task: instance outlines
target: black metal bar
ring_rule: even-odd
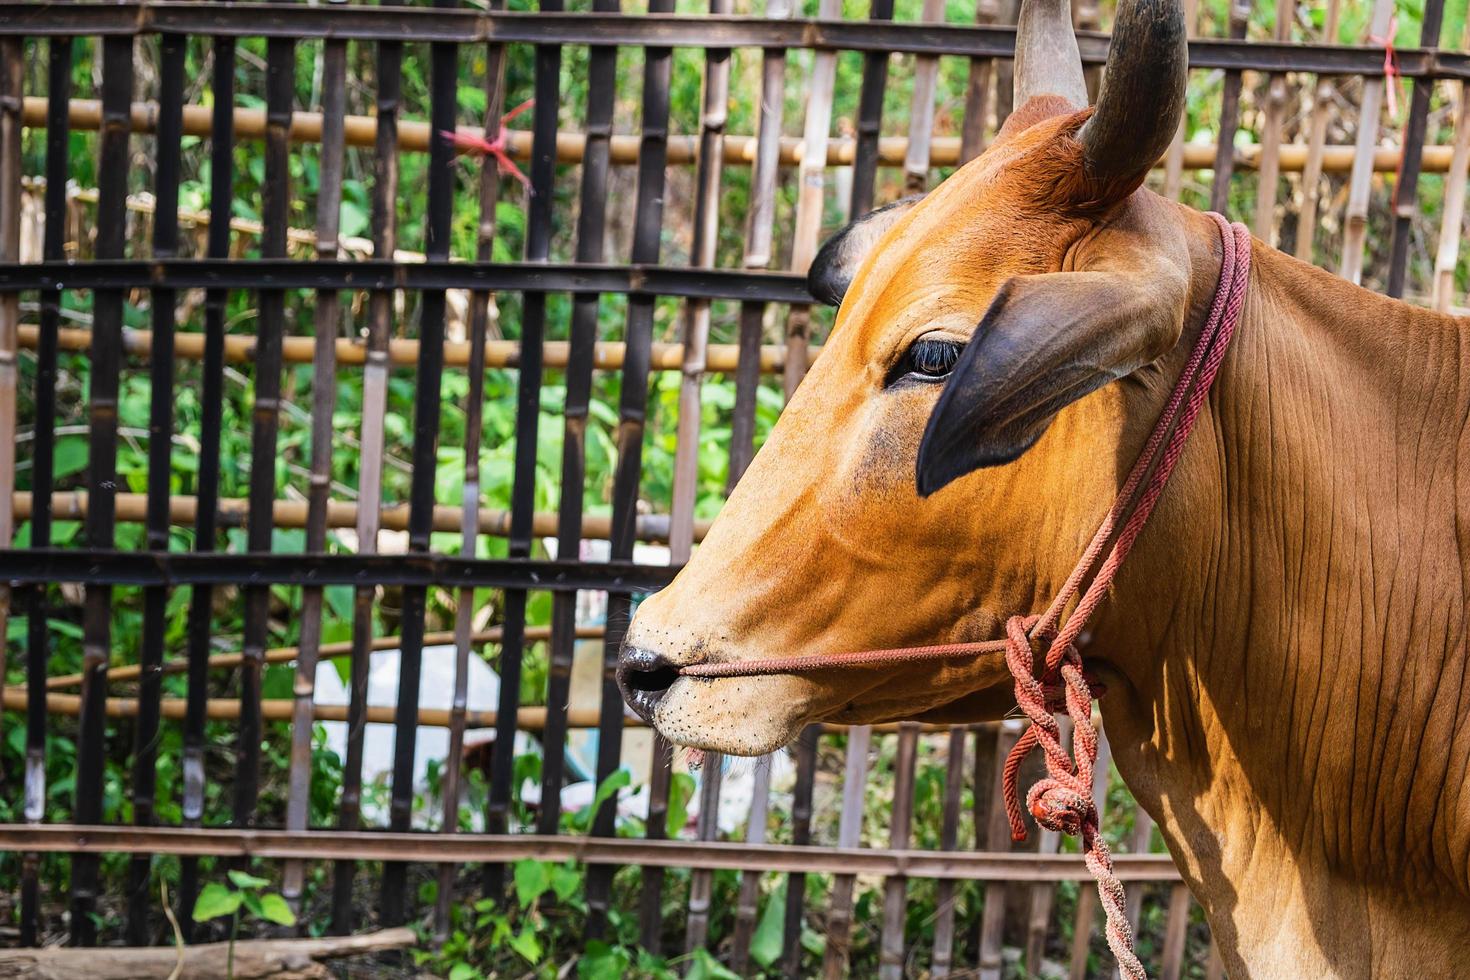
[[[150,353],[150,411],[147,486],[146,547],[154,551],[168,551],[174,371],[175,292],[166,287],[152,291],[152,341]],[[153,220],[153,256],[172,257],[178,248],[178,209],[186,37],[167,33],[161,37],[159,75],[160,96],[155,178],[157,211]],[[154,823],[157,756],[167,589],[153,586],[145,591],[140,662],[139,712],[136,720],[132,779],[134,824],[145,827]],[[128,920],[125,934],[130,945],[148,945],[151,940],[149,916],[152,907],[151,854],[134,854],[127,884]]]
[[[443,373],[446,297],[443,290],[425,290],[421,297],[420,349],[416,386],[408,535],[410,554],[428,554],[433,514]],[[414,762],[428,587],[414,584],[403,591],[398,695],[395,716],[395,738],[390,803],[390,830],[404,832],[410,828],[414,798]],[[440,135],[431,141],[427,180],[427,206],[424,247],[427,257],[444,262],[449,257],[454,183],[452,144]],[[438,134],[455,130],[457,79],[457,45],[438,41],[431,47],[431,132]],[[388,862],[383,869],[380,916],[385,924],[396,925],[405,921],[406,863]]]
[[[90,422],[88,469],[89,504],[85,534],[89,548],[108,549],[114,544],[118,395],[122,358],[123,290],[99,290],[94,301],[92,361],[88,398]],[[126,244],[126,206],[133,71],[133,39],[125,36],[104,39],[102,72],[103,124],[97,169],[99,188],[96,253],[104,258],[122,258]],[[107,670],[111,651],[111,583],[92,583],[86,589],[83,617],[83,662],[85,675],[73,813],[83,823],[101,823],[106,753]],[[71,936],[74,944],[87,947],[96,943],[95,911],[99,864],[93,855],[77,855],[72,865]]]
[[[32,480],[31,548],[50,547],[52,534],[50,497],[53,485],[60,292],[42,296],[35,373]],[[43,259],[56,262],[64,258],[69,131],[69,105],[74,40],[58,37],[48,43],[48,126],[46,143]],[[45,611],[46,589],[37,588],[30,591],[27,620],[27,719],[24,811],[27,822],[38,823],[44,819],[46,788],[45,756],[47,720],[44,684],[50,650]],[[40,899],[37,856],[28,854],[22,860],[20,939],[23,946],[39,946]]]
[[[201,369],[201,421],[194,546],[196,555],[214,552],[216,545],[224,391],[224,355],[228,294],[222,287],[206,292],[204,357]],[[184,731],[182,820],[186,827],[198,827],[203,817],[205,783],[204,752],[213,593],[212,583],[197,583],[191,591],[187,630],[188,682]],[[211,149],[210,206],[227,214],[233,200],[233,117],[236,41],[232,36],[214,39],[212,91],[214,106]],[[191,913],[199,890],[197,858],[185,857],[181,861],[177,916],[186,941],[192,941],[195,926]],[[229,222],[212,222],[208,230],[207,253],[210,260],[227,264],[231,238]]]
[[[1397,298],[1403,295],[1407,271],[1409,242],[1412,222],[1416,212],[1417,188],[1421,170],[1429,107],[1434,85],[1433,79],[1415,79],[1398,180],[1395,185],[1393,226],[1387,292],[1389,296]],[[1439,42],[1444,10],[1444,0],[1426,0],[1423,14],[1420,43],[1426,49],[1436,48]]]
[[[464,289],[468,290],[630,294],[780,302],[812,302],[803,278],[795,274],[712,269],[524,262],[518,263],[399,263],[377,260],[352,261],[232,260],[194,260],[0,264],[0,290],[37,290],[171,287],[176,289],[395,290]]]
[[[369,298],[368,348],[363,385],[362,439],[364,464],[359,475],[359,499],[366,509],[360,511],[357,530],[359,553],[376,553],[383,449],[383,426],[388,378],[388,348],[395,301],[390,286],[380,286]],[[376,133],[372,214],[373,254],[392,258],[397,245],[398,119],[401,97],[402,43],[382,42],[377,47]],[[354,593],[350,666],[348,736],[338,828],[349,831],[358,829],[360,821],[363,756],[375,590],[371,583],[363,583]],[[332,931],[341,935],[352,932],[355,917],[352,896],[355,862],[341,861],[334,869]]]
[[[330,37],[347,40],[529,43],[541,45],[583,45],[595,37],[599,44],[634,47],[762,47],[894,52],[940,56],[1013,58],[1014,26],[727,17],[652,14],[626,19],[602,13],[516,12],[267,3],[144,2],[58,4],[0,3],[0,32],[29,36],[120,36],[163,32],[242,37]],[[1382,47],[1267,42],[1203,38],[1189,41],[1190,67],[1274,73],[1294,71],[1336,75],[1384,76]],[[1410,48],[1395,51],[1403,77],[1470,78],[1470,54]],[[1109,40],[1105,34],[1077,32],[1081,59],[1088,65],[1105,64]]]
[[[637,293],[629,298],[625,334],[625,354],[621,384],[609,556],[615,561],[630,560],[635,540],[635,523],[639,494],[655,303],[652,296]],[[664,207],[672,48],[648,47],[645,54],[636,212],[631,255],[633,263],[651,265],[659,263]],[[599,738],[598,786],[616,770],[621,749],[622,702],[610,705],[605,692]],[[586,887],[588,910],[586,934],[598,939],[605,929],[614,867],[589,870]],[[605,678],[615,664],[632,607],[629,594],[609,595],[603,660]],[[617,800],[609,798],[593,817],[593,836],[612,836]],[[672,11],[674,0],[650,0],[650,14]],[[618,722],[614,730],[609,712]]]
[[[850,217],[855,220],[873,209],[874,191],[878,160],[878,143],[881,127],[881,117],[887,79],[889,56],[887,52],[872,51],[865,54],[862,85],[858,113],[850,209]],[[894,0],[873,0],[870,10],[870,21],[891,21],[894,13]]]
[[[809,845],[811,838],[812,801],[815,772],[817,742],[821,731],[820,726],[809,725],[799,734],[796,749],[796,778],[792,806],[792,844],[799,846]],[[783,975],[790,977],[799,976],[802,947],[800,940],[804,912],[806,874],[798,872],[790,875],[788,879],[785,906],[782,963]]]
[[[277,438],[279,422],[285,296],[281,290],[260,289],[254,385],[247,547],[254,553],[270,552],[272,542]],[[270,586],[263,584],[250,584],[244,591],[245,608],[240,675],[241,712],[237,728],[236,769],[234,776],[233,820],[236,826],[254,826],[259,789],[262,724],[260,704],[264,653],[268,638]],[[266,77],[267,127],[263,185],[261,254],[267,259],[286,255],[290,185],[288,133],[294,98],[295,41],[289,38],[271,38],[268,43]]]

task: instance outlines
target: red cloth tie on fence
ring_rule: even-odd
[[[529,179],[522,173],[509,156],[506,149],[506,123],[534,105],[534,99],[528,99],[501,117],[498,133],[492,141],[484,137],[457,131],[441,131],[440,135],[459,149],[474,151],[493,158],[501,169],[508,173],[533,193]]]
[[[1025,840],[1026,830],[1019,800],[1018,773],[1025,758],[1037,747],[1043,751],[1048,774],[1027,793],[1026,808],[1041,827],[1080,837],[1086,865],[1096,881],[1106,918],[1105,934],[1122,974],[1132,980],[1147,978],[1135,951],[1121,881],[1116,877],[1109,849],[1101,835],[1092,779],[1098,752],[1098,733],[1092,721],[1093,692],[1075,642],[1107,592],[1162,493],[1205,402],[1240,318],[1249,276],[1251,240],[1247,228],[1210,211],[1222,239],[1221,274],[1206,323],[1144,447],[1102,523],[1058,595],[1042,616],[1011,616],[1004,640],[687,665],[680,669],[681,675],[708,678],[786,674],[845,668],[891,666],[1003,651],[1014,680],[1017,705],[1031,722],[1009,755],[1002,772],[1003,797],[1013,839]],[[1073,723],[1071,754],[1063,746],[1055,714],[1065,710]],[[1040,678],[1035,677],[1035,642],[1047,650]]]

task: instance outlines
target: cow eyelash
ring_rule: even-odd
[[[933,337],[924,337],[914,342],[891,371],[886,384],[890,386],[900,381],[909,380],[928,383],[941,381],[948,377],[958,360],[964,346],[957,341]]]

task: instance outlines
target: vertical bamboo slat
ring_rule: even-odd
[[[1226,70],[1222,91],[1222,103],[1210,203],[1210,209],[1228,215],[1229,192],[1235,164],[1234,143],[1239,123],[1240,100],[1242,85],[1242,73],[1238,70]],[[1251,0],[1231,0],[1229,10],[1229,34],[1232,39],[1245,39],[1248,30]]]
[[[471,294],[470,321],[469,389],[466,410],[464,481],[462,492],[461,553],[467,557],[475,556],[478,538],[485,381],[485,353],[493,294],[478,290]],[[448,748],[443,785],[442,833],[458,833],[468,692],[469,661],[473,653],[474,588],[465,587],[458,591],[455,622],[455,674]],[[479,178],[479,217],[476,234],[476,261],[489,262],[493,257],[500,176],[498,161],[491,155],[481,162]],[[505,45],[493,43],[486,45],[484,131],[488,140],[498,138],[504,98]],[[448,862],[439,866],[434,923],[436,942],[443,943],[451,936],[456,866]],[[491,9],[501,9],[503,4],[496,0]]]
[[[389,368],[388,349],[394,315],[395,295],[392,290],[377,290],[369,295],[365,362],[363,370],[360,434],[361,450],[358,483],[358,519],[355,527],[358,553],[368,555],[377,553],[384,460],[384,434]],[[380,41],[377,45],[376,129],[372,199],[373,256],[391,258],[397,248],[398,146],[398,114],[401,100],[402,42]],[[339,830],[357,830],[361,820],[362,774],[375,594],[371,586],[360,586],[354,592],[349,680],[347,746],[339,811]],[[332,930],[341,935],[354,929],[353,890],[356,862],[338,861],[334,867]]]
[[[1253,230],[1256,236],[1269,243],[1274,243],[1275,223],[1274,218],[1280,172],[1280,151],[1288,94],[1287,78],[1283,72],[1269,76],[1261,142],[1261,155],[1258,173],[1257,199]],[[1296,9],[1296,0],[1277,0],[1274,39],[1281,43],[1289,42]]]
[[[121,369],[124,290],[103,288],[94,293],[92,364],[87,402],[90,422],[87,479],[89,498],[85,532],[88,547],[108,550],[114,546],[119,386]],[[126,248],[126,204],[133,81],[133,37],[106,37],[102,43],[102,126],[98,162],[99,203],[97,209],[95,255],[100,259],[121,259]],[[83,689],[73,810],[78,823],[101,823],[105,775],[107,671],[110,659],[112,586],[101,584],[86,587],[83,614]],[[80,854],[72,858],[71,897],[71,939],[76,946],[96,945],[96,926],[93,915],[96,908],[99,862],[97,856]]]
[[[174,390],[175,290],[163,287],[152,290],[152,340],[150,352],[150,410],[147,485],[146,547],[151,551],[168,551]],[[153,256],[158,259],[174,258],[178,249],[178,210],[186,37],[165,33],[160,42],[158,133],[155,176],[157,209],[153,225]],[[132,788],[134,823],[142,827],[154,823],[157,751],[168,589],[155,585],[144,590],[144,616],[140,662],[139,712],[135,724]],[[145,945],[151,940],[149,917],[152,906],[151,854],[135,854],[130,863],[127,888],[128,914],[126,937],[131,945]]]
[[[758,121],[757,152],[750,184],[750,216],[746,232],[743,268],[754,271],[768,268],[772,260],[773,229],[785,93],[786,49],[763,50],[761,98]],[[730,461],[726,493],[731,492],[753,457],[757,393],[760,385],[760,351],[767,304],[746,300],[740,306],[739,349],[736,377],[736,401],[732,415]],[[766,13],[771,19],[790,17],[791,0],[768,0]]]
[[[817,745],[821,731],[820,726],[808,725],[799,735],[795,749],[796,759],[796,784],[793,791],[791,815],[792,843],[798,846],[809,844],[811,836],[812,804]],[[801,938],[804,914],[806,874],[793,872],[788,877],[784,915],[781,969],[786,977],[799,977],[802,951]]]
[[[200,440],[194,544],[195,552],[215,551],[223,418],[224,354],[228,292],[218,289],[205,292],[205,332],[200,393]],[[203,816],[205,789],[204,751],[213,592],[212,586],[202,584],[192,587],[187,625],[188,670],[186,715],[184,729],[182,818],[185,826],[199,826]],[[211,90],[213,100],[210,178],[210,208],[228,211],[233,197],[234,165],[233,112],[236,41],[232,36],[214,39]],[[197,857],[182,857],[177,917],[186,940],[191,941],[194,925],[191,913],[199,890]],[[231,233],[228,222],[212,222],[208,230],[206,256],[215,259],[229,258]]]
[[[945,793],[940,842],[941,850],[954,851],[958,845],[959,814],[964,782],[967,733],[963,727],[953,727],[949,733]],[[947,879],[938,883],[936,890],[936,918],[934,936],[934,950],[931,976],[937,979],[949,975],[953,960],[955,882]]]
[[[1295,254],[1297,258],[1307,262],[1313,262],[1315,232],[1320,204],[1322,167],[1334,87],[1333,78],[1319,75],[1314,92],[1314,102],[1309,124],[1308,149],[1301,178],[1302,200],[1299,208]],[[1328,0],[1322,36],[1324,43],[1335,43],[1338,35],[1342,0]]]
[[[628,300],[613,496],[610,555],[613,560],[632,559],[642,466],[642,454],[649,385],[655,298],[645,294],[632,294]],[[660,260],[665,197],[672,49],[665,47],[645,48],[642,113],[635,223],[631,257],[634,264],[657,264]],[[617,658],[632,606],[630,594],[613,592],[609,595],[603,659],[603,694],[599,725],[597,782],[600,786],[619,766],[624,704],[614,681]],[[589,909],[587,935],[600,938],[606,924],[614,866],[599,866],[588,871],[586,891]],[[599,837],[613,835],[617,800],[612,797],[594,814],[592,832]],[[656,744],[653,761],[654,771],[662,771],[669,751]],[[649,13],[672,12],[672,0],[650,2]]]
[[[732,939],[731,970],[744,976],[748,968],[750,947],[758,918],[761,877],[759,873],[744,873],[741,878],[737,901],[736,916]],[[763,844],[766,838],[770,790],[771,763],[772,757],[768,755],[757,760],[752,787],[752,797],[746,825],[746,842],[750,844]]]
[[[711,317],[710,300],[696,297],[686,304],[672,496],[670,512],[670,564],[683,565],[692,553],[695,508],[699,478],[699,446],[702,406],[701,394]],[[713,268],[716,258],[723,139],[728,113],[731,50],[707,48],[691,261],[694,267]],[[713,872],[696,870],[691,873],[685,948],[690,952],[705,945],[707,940]],[[701,801],[697,831],[700,840],[711,841],[718,837],[718,812],[723,766],[723,758],[715,752],[708,756],[701,772]],[[715,17],[730,14],[731,0],[710,0],[709,11]]]
[[[1416,211],[1417,188],[1422,166],[1423,149],[1427,126],[1430,100],[1435,86],[1434,79],[1414,79],[1411,103],[1393,201],[1393,220],[1386,294],[1395,298],[1403,296],[1407,273],[1410,230]],[[1426,0],[1423,11],[1420,41],[1421,48],[1438,49],[1444,11],[1444,0]]]
[[[872,730],[870,726],[856,726],[848,731],[838,839],[838,847],[855,848],[861,845],[863,806],[865,801]],[[853,917],[853,902],[856,875],[838,875],[834,879],[829,908],[826,949],[824,954],[823,975],[826,980],[839,980],[846,973],[850,952]]]
[[[1161,980],[1178,980],[1182,975],[1190,907],[1192,900],[1187,886],[1182,883],[1177,883],[1171,887],[1165,931],[1165,941],[1162,955]]]
[[[336,341],[342,315],[340,297],[335,290],[319,290],[315,297],[310,466],[305,551],[314,554],[325,553],[327,546],[327,513],[330,491],[333,439],[333,415],[336,404]],[[309,823],[313,708],[321,633],[324,594],[321,586],[303,588],[298,658],[293,686],[294,708],[292,721],[286,823],[287,830],[306,831]],[[346,97],[346,41],[331,40],[324,42],[322,54],[322,107],[323,127],[319,161],[316,257],[323,262],[337,259],[342,194]],[[305,864],[292,860],[284,865],[282,894],[299,914],[304,884]]]
[[[813,70],[809,80],[801,162],[798,168],[798,188],[791,265],[791,271],[800,274],[806,273],[816,252],[821,228],[826,183],[825,172],[836,71],[836,51],[820,50],[815,53]],[[788,313],[786,324],[784,383],[787,399],[793,393],[807,369],[810,325],[810,310],[807,304],[793,304]],[[820,0],[818,17],[837,20],[841,15],[841,0]]]
[[[964,117],[961,139],[960,160],[965,162],[979,155],[985,147],[987,120],[990,105],[992,81],[996,75],[996,61],[989,58],[971,58],[967,78]],[[976,0],[976,24],[987,26],[996,23],[1000,14],[999,0]]]
[[[0,261],[19,262],[21,214],[21,119],[24,100],[23,69],[23,40],[17,36],[0,39]],[[15,488],[18,378],[16,362],[20,313],[20,298],[17,292],[0,292],[0,494],[7,496],[0,504],[0,547],[10,548],[14,540],[13,492]],[[6,637],[12,597],[10,586],[0,584],[0,637]],[[6,684],[9,645],[7,640],[0,651],[0,692]]]
[[[930,159],[930,138],[934,129],[935,95],[939,64],[938,56],[918,56],[915,61],[913,88],[910,106],[909,134],[904,167],[906,193],[914,194],[926,192]],[[924,0],[921,16],[924,23],[943,23],[945,14],[945,0]]]
[[[988,882],[985,886],[979,937],[977,976],[980,980],[1000,980],[1002,969],[1002,944],[1010,886],[1003,882]],[[977,753],[990,752],[991,765],[988,772],[989,801],[1001,800],[1001,771],[1003,762],[1019,738],[1021,727],[1017,722],[1009,721],[1000,724],[992,746],[986,741],[977,746]],[[984,850],[1004,850],[1010,847],[1009,828],[1003,807],[993,804],[989,806],[988,818],[983,825],[977,820],[977,837],[983,833]],[[980,799],[982,786],[977,758],[976,797]]]
[[[1085,884],[1078,889],[1078,899],[1074,915],[1073,937],[1070,950],[1068,976],[1070,980],[1085,980],[1087,974],[1088,956],[1095,915],[1098,908],[1098,897],[1096,889]],[[1093,769],[1093,801],[1101,823],[1106,811],[1107,793],[1111,759],[1111,749],[1104,730]]]
[[[1380,76],[1372,76],[1364,79],[1359,115],[1359,122],[1344,225],[1343,244],[1339,270],[1340,276],[1354,283],[1361,283],[1373,171],[1373,156],[1379,140],[1380,118],[1384,94],[1385,79]],[[1375,0],[1368,34],[1381,39],[1387,35],[1394,12],[1394,0]]]
[[[1433,301],[1434,309],[1447,312],[1453,303],[1455,292],[1455,271],[1458,265],[1461,238],[1463,233],[1467,180],[1470,180],[1470,90],[1463,81],[1457,89],[1454,150],[1449,170],[1445,178],[1444,210],[1436,262]],[[1470,25],[1468,25],[1462,47],[1470,47]]]
[[[890,827],[889,848],[895,850],[908,849],[913,814],[916,760],[919,726],[905,722],[899,729]],[[904,929],[906,910],[907,878],[901,875],[892,875],[885,880],[882,928],[880,941],[879,980],[900,980],[904,975]]]
[[[283,335],[285,327],[285,295],[281,289],[259,289],[252,428],[247,549],[258,554],[272,550],[272,517],[275,495],[276,455],[280,408]],[[263,233],[260,240],[262,259],[286,257],[289,210],[289,134],[294,96],[295,44],[291,38],[272,38],[267,42],[265,163],[262,190]],[[240,672],[241,713],[237,728],[236,770],[234,776],[234,825],[252,827],[256,820],[263,727],[260,704],[264,654],[268,641],[270,586],[249,585],[244,592],[245,611]]]
[[[415,389],[412,465],[408,527],[408,553],[425,556],[430,550],[441,414],[447,296],[444,289],[431,289],[421,292],[418,366]],[[414,799],[414,767],[428,593],[427,585],[416,585],[403,588],[398,691],[389,817],[390,831],[406,832],[411,828]],[[452,141],[442,135],[430,141],[424,248],[428,261],[447,261],[450,255],[454,186]],[[456,125],[458,44],[437,41],[430,46],[430,121],[432,133],[454,132]],[[384,865],[381,892],[381,918],[388,925],[402,924],[408,916],[407,864],[390,861]],[[453,8],[455,0],[436,0],[436,6]]]
[[[1179,201],[1182,190],[1183,156],[1186,137],[1187,115],[1182,116],[1177,129],[1165,156],[1165,170],[1162,189],[1163,195],[1171,200]],[[1197,0],[1184,0],[1184,16],[1187,33],[1192,39],[1195,35],[1197,30]]]
[[[45,548],[52,546],[51,490],[53,485],[60,295],[48,290],[41,298],[35,373],[32,478],[33,505],[30,526],[30,547]],[[56,262],[64,258],[66,197],[73,39],[52,37],[48,42],[47,132],[46,137],[43,260]],[[27,614],[27,669],[26,755],[24,779],[24,817],[29,824],[44,820],[46,796],[46,712],[45,685],[50,647],[45,614],[46,588],[34,588],[30,593]],[[28,947],[39,945],[40,890],[39,885],[39,854],[26,854],[22,859],[21,878],[20,943]]]

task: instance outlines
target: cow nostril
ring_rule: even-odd
[[[680,675],[678,669],[666,663],[652,669],[631,669],[627,671],[627,686],[636,691],[651,693],[666,691]]]
[[[618,684],[626,702],[644,720],[651,723],[655,708],[680,676],[678,667],[665,657],[652,651],[626,646],[622,651],[616,675]]]

